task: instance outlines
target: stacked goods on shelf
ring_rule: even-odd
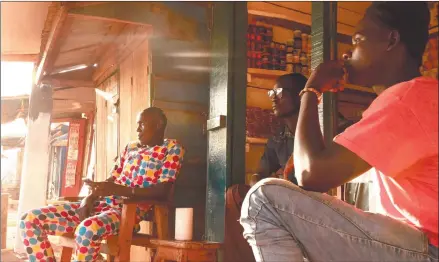
[[[438,2],[430,2],[430,23],[429,28],[437,27],[438,25],[438,19],[439,7]]]
[[[304,75],[308,75],[310,66],[311,42],[308,34],[304,34],[299,30],[294,30],[294,36],[292,40],[287,41],[287,52],[286,71],[290,73],[300,73]]]
[[[257,108],[259,107],[247,107],[246,112],[246,137],[263,138],[268,138],[275,134],[279,130],[281,123],[278,118],[275,117],[272,110]]]
[[[423,63],[421,67],[421,71],[422,75],[435,78],[438,78],[438,36],[435,36],[430,38],[427,44],[426,49],[423,56]]]
[[[250,24],[248,28],[247,37],[247,68],[262,68],[262,55],[263,51],[271,45],[273,37],[273,28],[258,24]]]
[[[255,24],[249,24],[247,36],[247,45],[248,49],[247,54],[247,64],[248,68],[255,68],[271,70],[279,70],[289,72],[301,73],[305,75],[309,75],[311,48],[311,42],[308,34],[304,34],[299,30],[294,30],[294,37],[285,43],[281,43],[273,41],[273,28],[261,23],[257,23]]]

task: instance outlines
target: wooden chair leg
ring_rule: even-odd
[[[164,206],[156,205],[154,207],[154,220],[157,230],[157,235],[158,239],[169,239],[169,208]]]
[[[118,240],[119,252],[117,256],[115,257],[115,261],[120,262],[126,262],[130,261],[130,254],[131,244],[136,213],[136,204],[123,204],[121,219],[121,222],[119,230]]]
[[[61,256],[60,261],[63,262],[69,262],[71,261],[73,252],[73,248],[69,247],[62,247],[61,250]]]

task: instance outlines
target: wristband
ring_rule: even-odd
[[[299,93],[299,97],[301,97],[304,93],[308,92],[312,92],[312,93],[316,94],[318,102],[319,103],[321,102],[322,94],[322,93],[313,88],[306,88],[306,87]]]

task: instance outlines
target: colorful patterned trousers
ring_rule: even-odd
[[[47,235],[55,235],[59,236],[68,233],[74,232],[76,244],[76,248],[74,256],[74,261],[95,261],[99,253],[101,241],[108,237],[118,233],[121,213],[121,206],[115,197],[106,197],[103,201],[95,202],[94,215],[82,221],[81,222],[76,211],[79,207],[81,203],[72,203],[56,205],[32,210],[23,215],[20,222],[21,235],[30,261],[47,261],[45,262],[55,261],[53,250],[48,240]]]

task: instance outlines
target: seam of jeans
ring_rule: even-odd
[[[352,238],[359,240],[363,240],[378,243],[385,246],[394,248],[408,252],[421,255],[429,258],[429,254],[408,249],[388,244],[377,240],[364,238],[362,237],[354,236],[341,231],[336,230],[333,228],[322,225],[306,219],[301,217],[296,214],[274,207],[276,209],[282,212],[284,212],[292,215],[300,219],[312,224],[325,228],[343,235]]]
[[[262,204],[254,216],[251,216],[249,212],[249,216],[252,220],[255,226],[255,233],[257,230],[257,223],[258,225],[256,218],[259,214],[264,206],[267,206],[267,204],[272,204],[267,200],[266,202],[259,198],[259,199],[262,203]],[[309,257],[305,248],[303,245],[294,234],[286,229],[284,230],[286,230],[290,233],[296,242],[299,246],[300,250],[302,251],[302,255],[306,258],[308,262],[312,262],[309,259]],[[256,244],[256,248],[257,247],[261,257],[265,262],[265,260],[262,253],[260,248]],[[254,194],[257,190],[254,190],[249,196],[249,198]],[[256,233],[254,234],[255,238],[255,242],[257,242],[256,236],[258,235]],[[262,187],[263,187],[263,185],[259,186]]]
[[[311,262],[311,259],[310,261],[308,253],[305,247],[299,240],[294,233],[295,232],[288,231],[290,230],[284,229],[290,233],[294,240],[298,245],[300,249],[302,252],[303,257],[307,259],[308,262]],[[283,211],[279,209],[273,206],[274,208],[279,210],[281,211]],[[264,203],[264,205],[267,205],[267,203]]]
[[[373,238],[358,225],[353,221],[349,218],[343,213],[338,210],[334,207],[326,203],[319,198],[309,194],[306,193],[308,192],[302,189],[300,187],[299,190],[295,190],[295,191],[313,199],[321,203],[334,211],[340,215],[345,219],[351,223],[355,227],[365,235],[371,240],[373,240]],[[283,187],[291,190],[292,189],[283,185],[277,184],[271,184],[274,185],[281,186]],[[273,207],[275,206],[271,203],[270,204],[274,206]]]
[[[249,218],[251,219],[254,226],[254,232],[255,232],[257,232],[257,224],[256,218],[259,214],[263,207],[264,206],[266,205],[266,202],[261,201],[262,203],[262,204],[256,212],[256,213],[253,217],[247,209],[248,217]],[[258,250],[259,254],[262,259],[262,261],[265,261],[265,259],[262,252],[261,251],[260,247],[257,244],[256,247]],[[249,200],[247,201],[250,201],[251,196],[258,190],[255,190],[248,195]],[[257,241],[256,237],[257,235],[258,234],[254,233],[254,238],[256,243]],[[248,210],[250,207],[250,205],[248,205]]]

